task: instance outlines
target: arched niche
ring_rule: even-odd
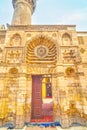
[[[27,42],[26,47],[26,63],[35,64],[40,64],[38,63],[45,64],[56,64],[57,60],[57,51],[56,44],[52,39],[45,36],[41,36],[43,35],[36,37],[32,39],[33,40]]]
[[[71,67],[67,67],[65,71],[67,77],[71,77],[75,76],[75,69]]]
[[[64,33],[62,37],[62,45],[66,45],[65,46],[73,44],[72,43],[72,39],[70,35],[71,34],[65,33]]]
[[[15,68],[11,68],[9,71],[10,74],[17,74],[18,73],[18,69]]]
[[[11,37],[10,44],[12,46],[20,46],[21,44],[21,39],[22,41],[20,34],[17,33],[15,34]]]
[[[16,68],[11,68],[9,71],[9,76],[12,77],[18,77],[18,69]]]

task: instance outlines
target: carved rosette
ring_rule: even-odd
[[[36,64],[40,63],[39,64],[41,63],[44,64],[42,63],[47,64],[55,64],[57,60],[57,56],[56,58],[57,54],[57,52],[55,43],[48,38],[47,38],[43,36],[39,36],[41,37],[37,37],[30,42],[27,46],[26,51],[26,62],[29,63]]]
[[[39,45],[35,48],[34,52],[35,50],[35,55],[39,58],[44,58],[48,55],[48,51],[49,51],[47,47],[43,45]]]

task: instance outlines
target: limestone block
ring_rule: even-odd
[[[19,128],[22,129],[24,125],[24,116],[22,115],[23,116],[19,115],[16,115],[16,128],[19,129]]]
[[[87,113],[87,106],[83,106],[84,112],[86,115]]]

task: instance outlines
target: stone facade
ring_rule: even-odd
[[[87,125],[87,57],[86,59],[87,53],[87,32],[76,32],[76,26],[72,25],[9,25],[7,30],[1,28],[0,31],[0,126],[8,122],[13,122],[16,128],[21,128],[25,122],[31,122],[32,100],[32,75],[52,75],[52,88],[53,110],[53,121],[61,122],[60,123],[63,128],[70,127],[74,123],[78,123],[82,125]]]

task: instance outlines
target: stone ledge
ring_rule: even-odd
[[[74,25],[15,25],[13,26],[9,25],[8,28],[9,31],[19,30],[23,30],[34,31],[53,31],[64,30],[68,30],[68,28],[72,28],[72,30],[75,30],[76,26]]]

